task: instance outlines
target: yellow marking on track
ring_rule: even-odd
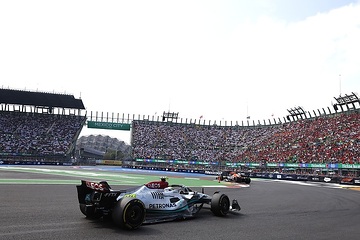
[[[344,187],[344,188],[357,191],[360,191],[360,187]]]

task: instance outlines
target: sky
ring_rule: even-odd
[[[307,111],[331,107],[336,96],[360,92],[360,0],[230,0],[135,1],[92,1],[62,0],[26,1],[0,1],[0,88],[72,94],[83,100],[88,116],[90,112],[160,116],[164,111],[178,112],[181,119],[201,119],[207,121],[246,121],[247,115],[254,121],[286,117],[289,108],[300,107]],[[97,134],[109,135],[129,143],[131,133],[124,131],[100,130],[83,128],[82,135]]]

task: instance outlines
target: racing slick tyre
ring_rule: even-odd
[[[229,212],[230,206],[230,201],[227,195],[218,193],[215,193],[212,198],[211,203],[211,210],[215,216],[225,216]]]
[[[250,184],[251,180],[250,178],[246,178],[245,181],[246,184]]]
[[[126,197],[117,202],[113,210],[112,217],[115,224],[122,228],[126,229],[130,229],[130,230],[139,228],[141,226],[145,219],[146,212],[144,204],[141,200],[134,198],[130,198]]]
[[[80,204],[80,211],[87,217],[85,218],[93,219],[97,219],[101,217],[101,214],[95,212],[95,208],[92,206],[86,206],[86,204]]]

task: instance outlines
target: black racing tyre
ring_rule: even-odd
[[[145,219],[146,213],[145,205],[144,204],[140,199],[126,197],[117,202],[113,210],[112,217],[115,224],[122,228],[126,229],[130,229],[130,230],[139,228],[141,226]]]
[[[211,203],[211,210],[215,216],[225,216],[229,212],[230,206],[230,201],[227,195],[219,193],[215,193],[212,198]]]
[[[251,180],[250,178],[246,178],[245,181],[246,184],[250,184]]]
[[[87,218],[92,219],[97,219],[101,217],[101,214],[96,212],[94,207],[92,206],[86,206],[86,204],[80,204],[80,210]]]

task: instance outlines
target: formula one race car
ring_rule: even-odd
[[[88,218],[111,217],[114,222],[120,227],[127,229],[134,229],[139,228],[142,224],[163,222],[194,217],[202,208],[204,204],[208,204],[214,215],[219,216],[225,216],[230,211],[240,211],[240,207],[238,203],[235,199],[230,203],[229,197],[216,191],[212,197],[202,192],[197,192],[192,190],[188,187],[181,185],[169,185],[164,177],[159,181],[154,181],[135,188],[124,190],[113,190],[106,181],[98,182],[100,183],[82,180],[81,185],[77,185],[78,198],[81,212]]]
[[[223,171],[218,177],[220,181],[234,182],[239,183],[243,183],[250,184],[251,180],[251,178],[250,177],[245,175],[244,173],[231,171]]]

